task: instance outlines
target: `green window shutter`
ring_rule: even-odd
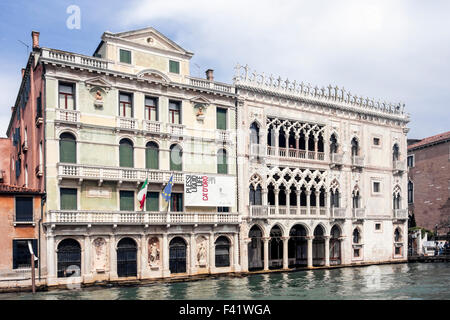
[[[217,154],[217,172],[220,174],[226,174],[228,173],[227,166],[227,155],[225,151],[221,150],[219,150]]]
[[[77,189],[73,189],[61,188],[60,191],[60,204],[61,210],[77,210]]]
[[[131,51],[120,49],[120,62],[131,64]]]
[[[121,142],[119,148],[119,152],[120,160],[119,158],[120,167],[133,167],[133,147],[130,143],[126,142]]]
[[[226,119],[227,111],[226,109],[218,108],[216,109],[217,123],[217,129],[224,130],[228,129],[227,128],[227,123]]]
[[[72,139],[68,139],[63,137],[61,137],[60,144],[60,162],[63,163],[76,163],[76,141]]]
[[[159,193],[157,192],[149,192],[147,193],[146,202],[146,211],[158,212],[159,210]]]
[[[169,70],[170,72],[179,74],[180,73],[179,70],[179,63],[178,61],[174,61],[170,60],[169,63]]]
[[[146,168],[149,169],[159,169],[159,155],[158,148],[157,148],[154,146],[147,146],[146,149]]]
[[[134,192],[132,191],[120,191],[120,210],[123,211],[134,211]]]

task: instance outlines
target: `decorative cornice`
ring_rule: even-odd
[[[311,84],[298,83],[295,81],[290,82],[289,79],[284,80],[280,77],[276,78],[272,76],[267,77],[264,73],[260,74],[255,71],[249,74],[249,67],[238,65],[235,68],[236,72],[233,81],[235,87],[247,90],[285,98],[307,102],[359,113],[380,117],[393,119],[404,122],[409,122],[409,115],[404,112],[405,105],[401,103],[394,105],[392,103],[382,102],[360,96],[352,95],[349,90],[348,93],[344,88],[334,87],[330,85],[326,88],[313,87]]]

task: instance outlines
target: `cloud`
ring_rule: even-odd
[[[251,0],[243,1],[156,0],[131,2],[127,10],[122,10],[117,20],[123,30],[153,26],[187,49],[195,53],[190,70],[195,76],[203,75],[203,71],[209,68],[215,69],[215,78],[220,81],[231,82],[234,65],[238,62],[249,65],[259,71],[323,86],[330,84],[343,86],[353,93],[395,103],[399,101],[405,102],[412,119],[410,137],[425,137],[448,129],[447,92],[450,92],[447,77],[449,73],[448,59],[450,55],[448,44],[450,37],[450,23],[446,17],[450,4],[444,1],[435,1],[432,6],[424,2],[412,1],[358,1],[354,0],[334,1],[287,1]],[[194,64],[201,66],[199,71]],[[435,112],[430,114],[430,107]]]

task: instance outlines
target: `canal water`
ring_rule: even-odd
[[[406,264],[380,265],[361,267],[353,267],[325,270],[313,270],[281,273],[261,274],[233,278],[225,277],[188,282],[164,283],[132,287],[118,287],[38,292],[34,296],[30,293],[8,293],[0,294],[0,299],[80,299],[115,300],[140,299],[144,300],[211,299],[247,300],[260,299],[282,299],[286,300],[299,299],[385,299],[389,300],[398,299],[450,299],[450,263],[404,263]]]

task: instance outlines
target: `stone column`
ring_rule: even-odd
[[[47,237],[47,269],[48,279],[51,280],[55,279],[57,277],[56,270],[57,259],[56,258],[57,254],[55,244],[55,238],[52,231],[49,231]],[[38,262],[41,263],[41,261]]]
[[[298,151],[299,149],[299,140],[300,136],[296,134],[295,137],[296,141],[296,145],[295,147]]]
[[[308,268],[311,268],[313,265],[313,241],[314,237],[312,236],[308,236],[307,238],[306,236],[307,242],[307,264]]]
[[[311,192],[310,190],[306,190],[306,194],[307,206],[307,215],[311,215],[310,206],[310,198]]]
[[[162,238],[162,246],[161,250],[162,254],[162,276],[165,277],[169,276],[170,275],[169,262],[169,248],[168,237],[167,233],[163,233]]]
[[[297,202],[297,215],[300,215],[301,214],[300,207],[300,202],[301,190],[296,189],[298,190],[294,191],[296,192]]]
[[[315,190],[317,191],[315,191],[316,201],[316,214],[319,215],[320,215],[320,191]]]
[[[110,237],[109,242],[110,240],[110,261],[109,265],[110,269],[110,279],[117,279],[118,275],[117,274],[117,258],[116,241],[116,237],[113,233]]]
[[[279,157],[279,131],[280,130],[276,129],[272,131],[274,132],[275,145],[275,156]]]
[[[329,218],[330,216],[330,194],[329,190],[326,190],[325,193],[325,204],[326,214]]]
[[[264,251],[264,270],[267,271],[269,270],[269,242],[270,238],[269,237],[265,237],[261,239],[263,239]]]
[[[146,241],[146,237],[145,234],[141,234],[140,240],[141,244],[141,248],[140,257],[141,255],[140,265],[138,270],[140,270],[139,275],[140,279],[145,278],[148,268],[148,241]]]
[[[314,159],[318,159],[318,139],[316,136],[314,139]]]
[[[325,266],[330,266],[330,236],[326,236],[324,237],[325,241]]]
[[[240,271],[239,258],[239,236],[237,232],[233,234],[233,270],[234,272],[238,272]]]
[[[88,235],[87,234],[84,238],[84,257],[83,270],[84,270],[82,275],[83,279],[92,275],[91,272],[91,251],[90,236]]]
[[[192,274],[196,273],[196,246],[195,235],[196,234],[192,233],[190,235],[190,261],[189,259],[190,268],[189,273]]]
[[[212,232],[210,232],[209,239],[209,265],[210,273],[216,272],[215,271],[215,252],[214,237],[214,233]]]
[[[267,194],[268,193],[267,189],[262,189],[262,204],[263,206],[267,206],[268,205],[268,201]]]
[[[290,213],[290,195],[291,191],[290,189],[286,189],[285,193],[286,197],[286,214],[289,215]]]
[[[289,237],[282,237],[283,243],[283,269],[288,269],[288,243]]]
[[[248,272],[248,245],[251,241],[251,240],[247,238],[242,241],[240,245],[241,245],[241,271],[244,272]]]
[[[278,189],[274,189],[275,201],[275,214],[278,215],[279,213],[279,191]]]

